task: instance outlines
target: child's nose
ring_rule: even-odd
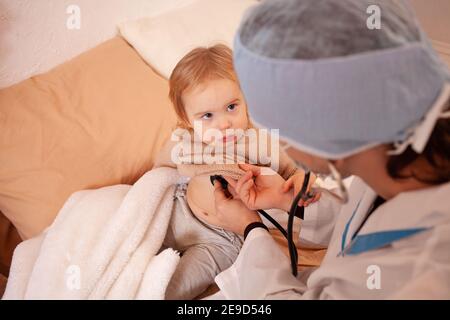
[[[230,120],[229,119],[225,119],[223,120],[222,120],[220,124],[220,128],[221,130],[225,130],[231,128],[231,124],[232,125]]]

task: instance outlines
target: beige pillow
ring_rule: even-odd
[[[181,58],[191,50],[199,46],[210,46],[218,43],[222,43],[232,47],[235,33],[245,12],[251,7],[257,4],[258,0],[195,0],[191,4],[164,13],[156,16],[142,18],[135,21],[124,22],[119,25],[119,30],[124,37],[155,70],[168,79],[175,66]]]
[[[168,83],[154,72],[122,38],[116,37],[44,74],[32,78],[0,91],[0,210],[16,227],[24,239],[35,236],[49,226],[67,198],[75,191],[117,184],[132,184],[144,173],[151,168],[157,153],[175,125],[175,115],[168,99]]]

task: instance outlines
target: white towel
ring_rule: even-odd
[[[3,299],[164,299],[165,290],[179,260],[179,254],[170,248],[157,255],[165,236],[172,211],[175,186],[181,177],[174,168],[159,168],[147,172],[133,186],[125,185],[116,185],[93,190],[84,190],[72,194],[61,209],[53,224],[40,235],[21,243],[15,250],[7,286]]]

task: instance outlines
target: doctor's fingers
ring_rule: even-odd
[[[314,197],[311,201],[314,202],[316,202],[320,200],[322,194],[321,192],[317,192]]]
[[[303,205],[305,207],[309,206],[311,204],[320,200],[321,196],[321,192],[316,192],[313,197],[310,198],[306,200],[301,200],[299,201],[299,205]]]
[[[254,210],[256,210],[255,205],[256,198],[257,194],[255,189],[255,185],[253,179],[250,178],[250,179],[243,183],[240,188],[239,187],[238,193],[242,202],[246,205],[247,208]]]
[[[257,176],[261,174],[261,170],[260,167],[253,165],[245,163],[241,163],[243,164],[239,164],[239,168],[247,172],[252,172],[253,177],[254,176]]]
[[[240,199],[240,197],[236,190],[232,185],[228,184],[228,190],[230,194],[231,194],[234,199]]]
[[[237,180],[234,179],[228,176],[223,176],[224,178],[232,188],[236,189]]]
[[[236,187],[237,181],[232,178],[227,176],[223,176],[223,177],[228,183],[228,188],[227,188],[229,192],[230,192],[234,199],[238,199],[240,198],[238,192],[237,194]]]
[[[244,174],[244,175],[240,177],[235,186],[235,188],[236,192],[242,196],[241,194],[241,190],[243,186],[243,185],[247,184],[247,185],[251,182],[253,185],[253,173],[249,171]]]
[[[284,182],[282,188],[282,192],[286,192],[290,190],[294,183],[294,181],[292,177],[290,178]]]

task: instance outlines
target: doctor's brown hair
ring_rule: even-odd
[[[211,47],[200,47],[192,50],[180,60],[174,69],[169,79],[169,97],[173,105],[178,118],[178,126],[184,128],[189,128],[190,126],[186,113],[182,97],[184,92],[193,88],[198,85],[210,80],[221,79],[228,79],[234,82],[238,83],[237,77],[234,70],[233,63],[232,50],[223,44],[218,44]]]
[[[387,163],[387,171],[391,177],[399,179],[412,177],[421,182],[431,184],[442,184],[450,181],[450,118],[444,118],[438,120],[425,148],[422,154],[416,153],[410,146],[400,155],[391,156]],[[433,172],[421,172],[412,170],[411,175],[407,176],[401,173],[405,168],[411,165],[415,162],[422,159],[425,160],[433,170]],[[450,99],[449,99],[444,110],[450,110]]]

